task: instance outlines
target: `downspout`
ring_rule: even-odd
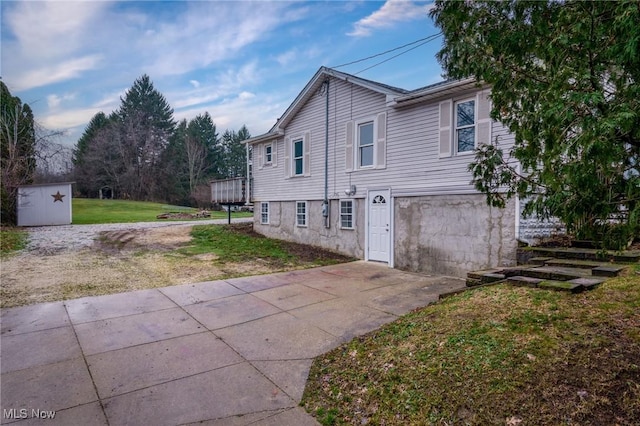
[[[251,172],[250,174],[251,169],[250,164],[249,149],[249,145],[247,142],[246,147],[246,182],[245,201],[245,205],[250,205],[251,203]]]
[[[324,220],[324,225],[326,229],[330,228],[330,216],[328,194],[328,176],[329,172],[328,168],[329,160],[329,88],[330,80],[327,78],[323,84],[326,98],[325,123],[325,159],[324,182],[324,197],[322,209]]]

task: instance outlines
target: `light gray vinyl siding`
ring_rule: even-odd
[[[344,190],[355,184],[358,191],[353,198],[363,198],[369,189],[391,188],[395,195],[422,195],[442,193],[470,193],[475,192],[471,183],[472,176],[467,167],[474,158],[473,153],[455,154],[442,158],[440,151],[440,119],[439,105],[448,98],[402,108],[387,107],[385,95],[336,79],[331,79],[329,93],[329,199],[337,199],[344,196]],[[285,130],[285,136],[272,144],[278,162],[272,167],[254,168],[254,201],[294,200],[321,200],[324,195],[325,131],[325,97],[315,93],[290,122]],[[346,130],[348,122],[370,119],[375,120],[378,114],[386,112],[386,160],[383,168],[346,171]],[[301,137],[309,132],[310,150],[310,166],[310,176],[285,178],[285,139]],[[514,139],[500,123],[492,122],[491,127],[492,140],[498,137],[501,146],[507,152]],[[476,97],[476,92],[466,92],[452,100]]]
[[[315,93],[290,122],[285,130],[285,136],[272,143],[278,159],[277,165],[273,167],[254,168],[253,201],[282,200],[321,200],[324,196],[325,132],[325,97]],[[329,113],[329,199],[337,199],[344,196],[344,190],[350,186],[349,175],[345,170],[345,159],[346,123],[352,120],[375,119],[378,114],[386,110],[386,96],[337,79],[331,79],[329,93],[330,98]],[[302,137],[307,131],[309,133],[310,147],[310,176],[285,178],[285,139]],[[361,176],[372,175],[374,178],[384,170],[371,170],[352,172],[352,184],[356,175]],[[359,187],[356,198],[363,197],[365,193]]]

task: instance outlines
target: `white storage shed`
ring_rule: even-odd
[[[71,224],[72,220],[72,182],[65,182],[63,183],[39,184],[24,186],[20,186],[18,190],[17,211],[18,226],[32,226],[65,225]]]

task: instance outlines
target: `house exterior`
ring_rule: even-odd
[[[20,186],[18,189],[17,212],[17,226],[23,226],[67,225],[72,223],[72,183],[66,182],[60,183],[39,184]]]
[[[501,124],[490,119],[490,88],[478,86],[474,80],[448,81],[411,91],[393,87],[323,67],[317,72],[269,132],[245,141],[252,149],[252,173],[250,198],[254,205],[254,229],[264,235],[318,246],[367,260],[387,263],[391,267],[424,273],[463,276],[470,270],[515,264],[518,237],[521,232],[521,208],[517,200],[511,201],[504,210],[486,205],[485,196],[474,189],[467,166],[473,159],[473,147],[492,141],[507,149],[515,140]],[[528,223],[536,235],[546,231]]]

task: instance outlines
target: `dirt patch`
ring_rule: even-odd
[[[74,251],[56,252],[45,256],[38,252],[25,252],[3,259],[0,274],[0,306],[9,307],[144,289],[284,271],[312,266],[304,261],[329,258],[344,262],[349,258],[313,247],[287,243],[288,250],[299,259],[292,264],[262,259],[246,259],[242,262],[228,262],[221,264],[214,253],[206,253],[188,257],[176,250],[189,244],[191,240],[191,226],[169,226],[160,228],[119,230],[101,232],[92,247]],[[251,223],[234,227],[235,231],[261,238],[265,237],[253,232]]]

